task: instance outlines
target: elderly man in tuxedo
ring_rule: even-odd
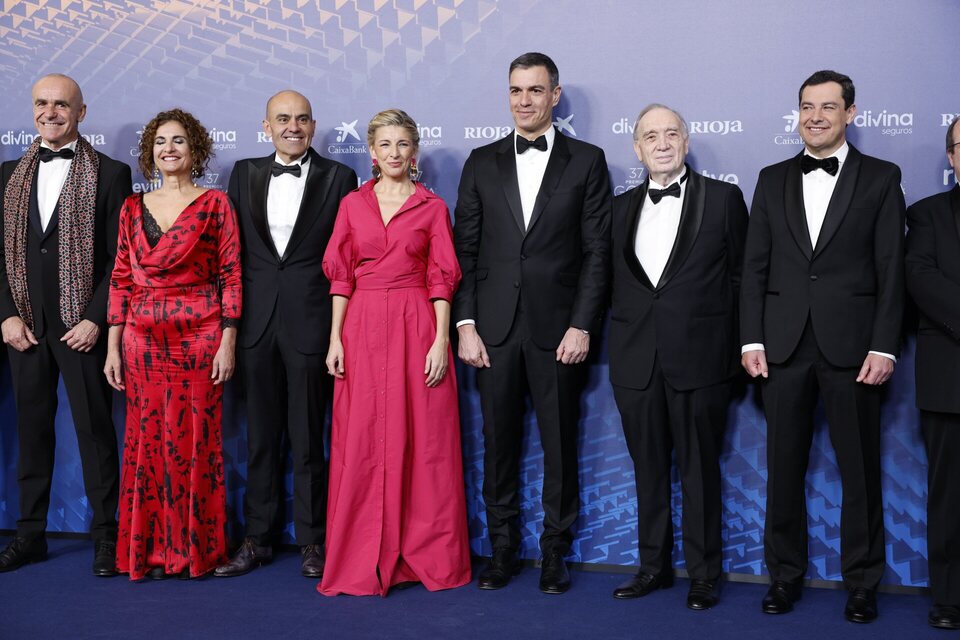
[[[316,579],[323,573],[328,474],[323,441],[325,411],[330,389],[325,363],[331,320],[329,284],[322,271],[322,259],[342,197],[357,186],[357,176],[351,168],[321,156],[310,147],[316,128],[310,102],[298,92],[285,90],[269,98],[262,128],[271,138],[275,151],[266,157],[237,161],[227,187],[240,221],[242,245],[244,316],[240,329],[238,355],[247,404],[248,426],[247,486],[244,501],[246,537],[231,561],[215,570],[216,577],[242,576],[261,564],[270,562],[279,536],[278,519],[283,510],[283,434],[288,438],[292,458],[294,534],[301,551],[301,574]]]
[[[739,370],[737,303],[748,216],[743,196],[738,186],[701,176],[685,163],[689,142],[687,124],[675,110],[653,103],[641,111],[634,126],[634,149],[649,173],[643,185],[613,199],[613,282],[609,350],[610,377],[635,471],[638,507],[639,573],[613,591],[616,599],[638,598],[672,585],[673,520],[671,514],[671,464],[674,449],[683,488],[682,531],[686,567],[691,580],[687,606],[700,611],[716,605],[722,564],[720,470],[719,461],[733,379]]]
[[[58,378],[62,376],[76,431],[86,493],[93,515],[89,530],[95,544],[93,574],[100,576],[115,576],[116,517],[119,471],[117,439],[111,415],[112,393],[103,374],[107,340],[100,338],[106,323],[106,303],[116,250],[120,207],[131,191],[131,168],[96,151],[77,131],[87,112],[81,89],[72,78],[54,73],[38,80],[32,90],[34,122],[40,135],[20,159],[2,163],[4,237],[0,252],[0,308],[3,340],[8,347],[16,407],[19,445],[18,474],[20,516],[15,537],[0,555],[0,573],[47,558],[45,535],[54,462]]]
[[[840,473],[843,496],[841,512],[841,570],[848,595],[844,616],[854,622],[870,622],[877,617],[875,592],[885,566],[880,477],[880,386],[891,377],[899,350],[904,293],[903,282],[904,202],[897,165],[862,154],[846,140],[846,128],[856,116],[854,85],[849,77],[833,71],[818,71],[800,85],[798,130],[805,146],[800,155],[762,169],[755,192],[748,231],[741,291],[742,365],[752,377],[762,377],[761,389],[767,422],[767,455],[768,475],[764,548],[772,583],[761,605],[764,613],[788,613],[799,598],[808,563],[805,476],[812,439],[814,408],[822,398]]]
[[[598,330],[608,287],[609,255],[610,185],[604,155],[600,148],[563,135],[552,126],[552,114],[562,95],[557,66],[547,55],[527,52],[509,66],[509,101],[516,129],[505,138],[472,151],[462,171],[455,214],[455,243],[463,274],[453,312],[459,335],[459,357],[478,370],[485,447],[483,493],[493,557],[479,578],[480,589],[501,589],[520,568],[518,554],[521,538],[517,522],[520,509],[518,483],[526,389],[531,395],[544,451],[542,561],[540,588],[544,593],[564,593],[571,583],[565,562],[579,508],[577,457],[579,402],[592,335]]]
[[[960,460],[960,186],[954,185],[950,190],[921,200],[907,210],[908,232],[906,243],[906,286],[920,312],[916,357],[916,396],[928,458],[928,514],[927,525],[929,580],[933,603],[928,619],[931,626],[947,629],[960,629],[960,560],[954,552],[960,541],[960,484],[953,473]],[[946,155],[956,177],[960,175],[960,118],[954,118],[946,131]]]

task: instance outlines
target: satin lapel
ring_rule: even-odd
[[[639,221],[649,183],[647,179],[642,185],[630,191],[630,196],[625,206],[627,206],[626,227],[623,231],[626,241],[623,248],[623,255],[629,269],[641,284],[652,291],[654,287],[648,276],[640,263],[635,250]]]
[[[250,203],[249,203],[252,221],[254,226],[264,243],[279,262],[280,258],[268,228],[267,215],[267,188],[270,176],[270,168],[273,160],[272,156],[267,158],[263,158],[252,164],[248,177],[249,183]]]
[[[41,224],[38,201],[38,168],[34,173],[31,188],[31,199],[28,208],[28,220],[31,226],[38,237],[44,238],[44,231]]]
[[[956,185],[951,191],[949,197],[950,201],[950,205],[958,235],[960,238],[960,185]]]
[[[291,255],[317,220],[318,214],[327,198],[332,185],[335,171],[332,167],[325,171],[320,168],[319,155],[312,148],[309,152],[311,159],[303,195],[297,218],[285,251],[284,258]]]
[[[861,165],[861,154],[850,144],[848,154],[841,171],[829,203],[814,252],[814,257],[821,253],[837,231],[848,211],[853,198]]]
[[[784,208],[787,225],[797,244],[807,259],[812,259],[813,249],[807,224],[803,200],[802,183],[802,171],[799,164],[802,153],[797,156],[788,165],[785,178],[784,191]]]
[[[516,160],[514,149],[514,134],[504,139],[497,153],[496,159],[502,187],[511,212],[521,233],[525,234],[525,229],[517,175]]]
[[[571,156],[566,140],[563,134],[556,132],[554,143],[535,203],[527,233],[531,231],[539,219],[558,185]]]
[[[687,165],[688,178],[687,178],[677,235],[669,257],[656,289],[663,289],[671,278],[679,269],[686,259],[698,235],[702,223],[705,204],[705,194],[706,188],[704,178],[700,175],[695,173]]]
[[[46,228],[43,232],[42,236],[43,240],[46,240],[58,226],[59,218],[59,201],[53,211],[49,220]]]

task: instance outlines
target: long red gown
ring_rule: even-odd
[[[433,298],[450,301],[461,276],[453,245],[449,213],[442,200],[420,185],[385,227],[371,181],[344,197],[322,264],[331,284],[331,294],[349,297],[342,333],[345,376],[335,383],[331,445],[326,568],[318,589],[322,594],[385,595],[390,587],[401,582],[420,581],[429,591],[457,587],[471,581],[456,381],[448,348],[449,371],[438,386],[428,389],[424,372],[426,356],[437,334]]]
[[[122,343],[123,371],[126,388],[126,425],[122,465],[116,566],[133,580],[141,578],[153,567],[161,567],[170,575],[188,569],[191,576],[201,576],[226,560],[226,507],[221,433],[222,385],[214,386],[211,380],[211,363],[220,344],[222,318],[239,319],[241,310],[240,249],[235,214],[225,193],[209,189],[189,204],[152,249],[144,232],[142,195],[136,194],[126,200],[121,212],[116,262],[111,281],[108,309],[108,324],[125,324]]]

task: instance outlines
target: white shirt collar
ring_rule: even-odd
[[[837,150],[828,156],[822,158],[813,154],[805,148],[803,153],[817,159],[824,159],[827,157],[836,157],[841,165],[844,163],[849,151],[849,144],[845,141]]]
[[[61,146],[60,150],[65,149],[69,149],[75,152],[79,137],[71,142]],[[44,148],[53,149],[46,141],[41,138],[40,146]]]
[[[681,181],[687,172],[687,167],[684,165],[681,172],[672,180],[666,185],[661,185],[655,181],[650,177],[648,188],[663,189],[667,187],[675,182]],[[685,182],[680,182],[681,189],[685,187]]]
[[[275,153],[274,157],[274,161],[284,166],[290,166],[298,164],[303,168],[307,167],[310,159],[309,150],[303,154],[303,155],[296,159],[288,163],[282,161],[279,157],[278,153]]]

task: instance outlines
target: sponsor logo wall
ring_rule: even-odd
[[[666,48],[638,39],[636,27],[658,2],[591,3],[589,20],[577,19],[586,5],[572,1],[423,0],[209,3],[89,0],[82,3],[6,3],[0,18],[0,66],[6,85],[0,100],[0,160],[15,160],[31,142],[30,85],[42,73],[65,72],[80,81],[89,110],[80,130],[99,150],[136,166],[138,132],[157,111],[179,105],[195,113],[208,127],[217,155],[203,184],[224,189],[236,159],[273,153],[261,126],[266,98],[280,89],[294,87],[312,99],[317,126],[315,149],[354,168],[363,179],[371,174],[365,124],[379,109],[402,107],[418,121],[422,138],[420,164],[426,182],[454,208],[460,169],[471,149],[494,141],[512,132],[507,96],[507,64],[522,51],[543,50],[557,60],[564,90],[554,123],[564,133],[604,148],[616,195],[642,184],[647,175],[631,147],[635,114],[650,101],[678,108],[691,126],[691,165],[698,173],[739,185],[749,203],[760,168],[800,152],[796,89],[814,70],[833,67],[854,77],[859,109],[848,138],[863,151],[899,163],[908,204],[956,184],[943,153],[944,128],[960,107],[955,89],[929,69],[929,52],[954,52],[956,20],[943,20],[944,2],[921,0],[911,5],[880,0],[869,13],[837,6],[828,0],[809,0],[802,11],[832,17],[818,23],[818,40],[835,44],[809,53],[807,31],[795,29],[798,9],[760,1],[746,2],[733,19],[722,4],[677,0],[672,8],[684,20]],[[572,560],[630,566],[637,562],[634,479],[607,377],[606,346],[601,335],[592,345],[589,388],[583,398],[580,456],[583,503]],[[908,341],[883,405],[883,481],[889,585],[926,585],[925,538],[926,463],[914,408],[912,343]],[[764,419],[752,387],[748,384],[731,408],[723,461],[726,572],[763,575],[762,539],[766,471]],[[820,412],[808,478],[811,578],[839,580],[839,476]],[[56,472],[49,527],[56,531],[85,531],[89,520],[68,404],[61,388]],[[461,408],[469,518],[474,553],[489,554],[481,499],[482,449],[478,396],[473,372],[461,369]],[[15,415],[8,366],[0,367],[0,529],[14,529],[17,516]],[[244,404],[233,384],[224,415],[225,452],[234,535],[239,535],[246,462]],[[531,413],[522,468],[524,557],[537,558],[542,470],[537,431]],[[924,33],[925,48],[912,47],[902,33]],[[143,192],[153,185],[135,170],[135,189]],[[679,528],[680,494],[675,482],[675,523]],[[122,404],[117,396],[117,425],[122,430]]]

